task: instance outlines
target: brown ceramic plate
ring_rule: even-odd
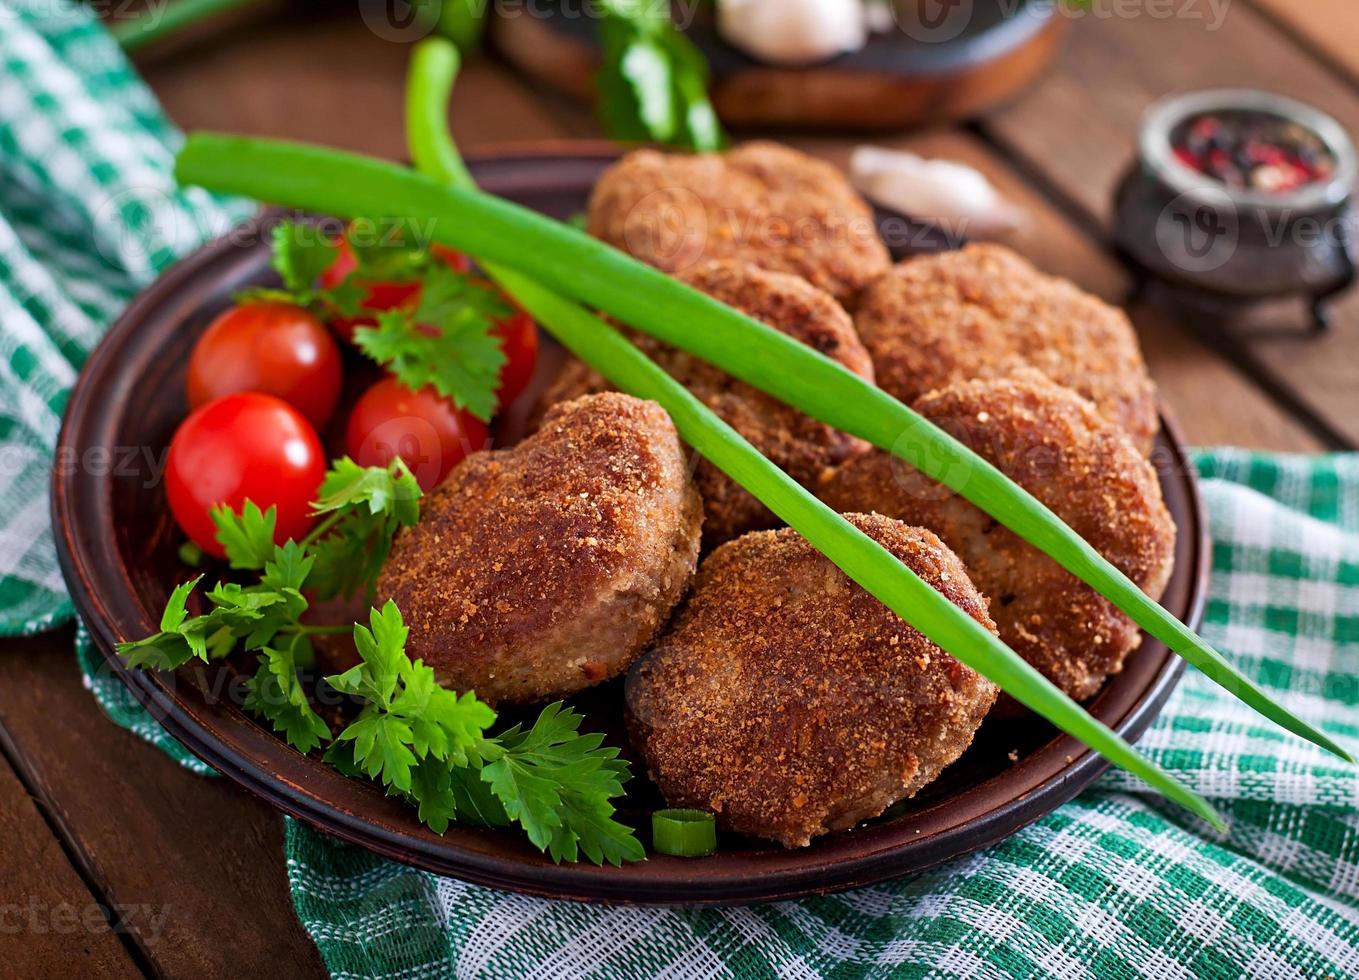
[[[794,851],[728,835],[717,855],[703,859],[654,858],[620,868],[551,863],[515,832],[453,827],[442,837],[421,826],[407,805],[292,749],[239,708],[238,676],[228,666],[191,666],[172,675],[125,671],[112,651],[116,641],[153,632],[170,588],[185,575],[175,556],[179,538],[165,507],[156,465],[185,409],[182,380],[194,339],[238,289],[268,280],[266,214],[176,265],[132,303],[88,361],[69,400],[58,458],[79,463],[58,468],[54,481],[53,516],[62,564],[79,612],[111,668],[168,729],[204,760],[282,810],[321,830],[420,868],[487,885],[558,898],[695,905],[765,901],[858,886],[913,872],[998,841],[1069,799],[1107,768],[1099,757],[1032,717],[985,724],[971,749],[924,792],[889,816]],[[472,168],[484,187],[561,219],[581,210],[597,174],[614,156],[608,148],[555,145],[474,159]],[[1173,425],[1166,423],[1155,452],[1164,494],[1179,529],[1175,572],[1163,601],[1173,613],[1194,626],[1202,611],[1207,557],[1200,501]],[[1149,638],[1089,706],[1090,712],[1129,739],[1139,737],[1160,709],[1180,674],[1180,661]],[[621,700],[616,684],[578,701],[592,723],[622,740],[616,724]],[[644,775],[633,778],[623,817],[639,827],[659,802]]]

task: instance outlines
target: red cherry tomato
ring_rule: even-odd
[[[276,543],[302,538],[314,522],[309,510],[327,470],[325,457],[315,430],[298,411],[274,396],[251,392],[228,395],[202,406],[186,418],[172,438],[166,465],[167,494],[172,515],[191,540],[209,554],[224,557],[209,510],[223,503],[239,512],[247,498],[264,510],[276,507]]]
[[[390,377],[375,383],[356,403],[348,424],[346,442],[349,456],[363,466],[386,465],[398,455],[405,461],[424,490],[429,490],[440,483],[456,464],[469,454],[485,447],[489,437],[486,424],[427,387],[414,391]]]
[[[366,288],[366,296],[359,302],[362,307],[377,313],[396,308],[405,304],[414,302],[420,287],[418,282],[396,282],[379,281],[362,283]],[[339,253],[333,262],[319,277],[319,285],[326,290],[343,283],[357,269],[357,259],[347,238],[341,238],[338,242]],[[328,319],[329,325],[345,343],[352,343],[354,330],[360,326],[372,326],[376,324],[376,316],[338,317]]]
[[[527,387],[533,375],[537,360],[538,336],[536,325],[524,312],[517,311],[508,318],[495,324],[494,331],[503,341],[507,362],[502,369],[498,400],[501,409],[512,403]],[[419,283],[376,282],[365,284],[367,293],[361,304],[364,308],[378,312],[417,302]],[[321,287],[331,288],[343,282],[357,267],[357,261],[348,240],[342,239],[339,244],[340,254],[320,278]],[[448,268],[464,273],[472,271],[472,264],[468,256],[442,245],[434,244],[429,248]],[[338,317],[330,320],[330,325],[343,340],[352,343],[354,330],[360,326],[370,326],[376,323],[375,317],[361,316],[353,318]],[[487,281],[486,289],[496,288]]]
[[[276,396],[299,410],[315,427],[323,427],[333,411],[342,385],[341,355],[333,338],[318,319],[300,307],[278,302],[249,302],[227,310],[211,324],[195,345],[188,367],[188,402],[195,409],[217,398],[243,391],[256,391]]]
[[[437,243],[430,246],[430,251],[442,260],[447,267],[458,272],[470,272],[473,265],[467,256],[446,246]]]
[[[502,410],[512,403],[527,387],[533,376],[538,355],[538,332],[536,324],[525,312],[517,310],[508,318],[496,323],[493,332],[503,340],[503,350],[507,359],[501,370],[499,388],[497,393],[499,406]]]

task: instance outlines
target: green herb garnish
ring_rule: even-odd
[[[716,849],[716,827],[714,814],[706,811],[692,809],[678,808],[655,811],[652,816],[652,841],[654,851],[665,855],[681,857],[700,857],[712,854]]]
[[[257,288],[240,293],[238,300],[264,300],[289,303],[312,309],[323,319],[371,319],[375,325],[358,324],[353,331],[354,345],[413,391],[427,386],[483,421],[489,421],[496,410],[500,372],[506,361],[502,338],[494,332],[495,324],[514,313],[502,297],[481,278],[468,271],[454,269],[422,249],[389,234],[369,242],[351,226],[344,234],[355,267],[338,283],[322,286],[321,277],[342,254],[340,244],[311,223],[284,219],[271,229],[271,266],[283,282],[283,289]],[[412,284],[413,300],[394,308],[378,311],[363,307],[373,283]]]
[[[372,588],[397,528],[414,524],[418,516],[419,485],[399,458],[388,467],[361,468],[346,458],[337,462],[327,475],[315,510],[324,517],[303,540],[274,544],[276,513],[247,500],[239,513],[220,506],[211,513],[231,568],[259,572],[255,583],[219,582],[206,594],[209,610],[193,617],[188,614],[188,599],[204,576],[200,575],[174,589],[162,615],[159,631],[143,639],[117,644],[129,666],[173,670],[195,659],[206,662],[223,658],[238,649],[259,652],[259,669],[247,687],[246,707],[269,720],[295,747],[307,752],[331,733],[311,707],[299,685],[297,671],[313,666],[312,634],[348,632],[348,628],[301,623],[309,603],[302,590],[324,599]]]
[[[360,326],[354,333],[355,344],[367,355],[390,371],[413,391],[427,385],[483,421],[489,421],[496,409],[500,372],[506,361],[501,338],[492,332],[496,321],[510,316],[513,311],[498,293],[465,273],[435,265],[424,274],[416,308],[398,308],[377,314],[377,327]]]
[[[337,736],[326,756],[343,770],[377,779],[393,794],[404,796],[417,806],[419,818],[438,833],[454,821],[490,826],[520,825],[533,844],[557,861],[577,861],[581,854],[596,864],[643,859],[644,852],[631,829],[615,820],[613,800],[622,795],[628,769],[615,748],[604,747],[602,734],[580,734],[581,716],[558,703],[545,707],[530,730],[515,726],[495,737],[485,734],[496,719],[495,712],[469,692],[459,695],[438,685],[431,668],[405,655],[407,629],[394,602],[371,612],[370,627],[355,625],[354,637],[362,662],[344,673],[326,678],[330,685],[365,702],[357,718]]]
[[[596,81],[599,92],[599,115],[608,134],[618,140],[655,142],[702,151],[717,150],[728,142],[708,96],[708,67],[704,56],[672,23],[669,3],[656,0],[602,0],[600,32],[604,63]]]

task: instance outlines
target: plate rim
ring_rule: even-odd
[[[651,855],[646,863],[600,868],[585,863],[556,865],[523,843],[512,855],[503,854],[505,832],[452,827],[455,843],[418,826],[409,810],[374,787],[363,812],[317,795],[324,786],[361,786],[320,761],[300,754],[257,724],[227,698],[212,704],[199,697],[208,683],[204,665],[190,665],[175,674],[128,670],[114,651],[115,631],[109,603],[119,598],[144,612],[122,562],[98,561],[115,544],[109,474],[94,477],[53,466],[51,507],[58,557],[74,603],[105,663],[164,727],[198,757],[276,808],[320,831],[408,865],[479,884],[540,897],[625,904],[709,906],[780,900],[863,886],[918,871],[1001,840],[1071,799],[1109,767],[1104,759],[1069,736],[1059,734],[1018,763],[1052,770],[1044,778],[967,822],[910,839],[883,841],[842,860],[820,859],[820,853],[851,837],[862,842],[867,831],[851,831],[792,852],[771,846],[728,875],[710,867],[695,876],[702,862]],[[129,303],[88,358],[68,399],[55,459],[93,445],[88,436],[101,428],[98,406],[119,374],[118,348],[130,342],[138,324],[206,272],[235,260],[245,265],[257,260],[239,241],[259,241],[258,229],[271,219],[267,211],[251,217],[174,264]],[[1197,629],[1206,603],[1210,554],[1202,498],[1177,425],[1162,406],[1162,440],[1184,489],[1190,526],[1177,529],[1190,552],[1186,623]],[[508,144],[467,157],[474,171],[517,162],[538,165],[554,160],[610,160],[623,151],[604,142],[551,141]],[[1151,725],[1184,671],[1184,661],[1166,650],[1150,682],[1111,727],[1133,742]],[[766,852],[780,855],[780,870],[741,874],[741,867]],[[241,746],[281,756],[281,768],[268,769]],[[90,518],[110,516],[92,535],[103,547],[90,547]],[[945,808],[956,796],[933,802],[915,817]],[[972,795],[1009,772],[985,780],[958,796]],[[1053,768],[1052,761],[1063,753],[1067,761]],[[223,728],[241,741],[224,741]],[[104,418],[102,427],[112,432],[113,419]]]

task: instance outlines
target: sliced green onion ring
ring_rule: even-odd
[[[716,852],[716,832],[715,817],[713,813],[695,809],[674,808],[655,811],[652,816],[652,847],[657,853],[679,857],[704,857]]]

